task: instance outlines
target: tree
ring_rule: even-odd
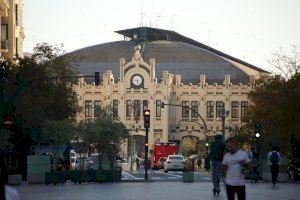
[[[104,118],[99,118],[95,120],[95,136],[96,142],[100,156],[100,161],[99,168],[102,169],[101,166],[103,159],[107,158],[110,164],[110,167],[111,171],[114,167],[115,158],[120,151],[120,149],[121,143],[125,141],[128,137],[128,131],[124,124],[113,120],[112,117],[108,117]]]
[[[50,120],[46,120],[43,125],[43,137],[45,140],[50,142],[53,146],[52,151],[54,159],[54,169],[57,169],[57,164],[58,150],[60,145],[63,145],[69,143],[73,137],[75,130],[75,124],[73,121],[69,120],[58,121]]]
[[[63,120],[67,118],[74,118],[79,110],[77,95],[73,89],[71,83],[72,79],[67,80],[65,79],[44,79],[47,77],[61,77],[74,75],[74,73],[71,69],[71,60],[63,56],[64,51],[59,47],[52,46],[45,43],[36,45],[33,55],[29,57],[19,58],[15,60],[2,60],[0,63],[1,67],[4,67],[8,75],[7,82],[4,87],[4,101],[16,106],[9,111],[13,114],[17,113],[21,114],[25,120],[24,127],[39,127],[46,120]]]
[[[194,137],[190,138],[192,137],[185,137],[182,141],[181,146],[180,144],[180,149],[182,153],[185,157],[188,157],[194,154],[195,154],[199,153],[197,151],[197,139],[199,138]]]
[[[89,150],[90,145],[94,143],[95,141],[95,137],[94,139],[95,133],[94,127],[94,122],[90,121],[80,121],[76,126],[76,130],[73,136],[73,144],[75,144],[77,148],[76,149],[80,156],[80,168],[82,171],[85,163],[85,158],[84,160],[85,155]]]
[[[285,54],[281,48],[276,52],[273,54],[273,58],[270,62],[270,64],[274,67],[287,79],[288,79],[295,74],[296,74],[300,72],[300,53],[296,45],[293,45],[291,51],[292,55],[289,55]]]
[[[254,140],[253,133],[251,136],[251,132],[246,130],[245,127],[241,127],[236,125],[229,127],[229,135],[231,139],[232,140],[236,141],[236,143],[238,146],[238,148],[242,148],[244,145],[248,145],[252,143],[253,143],[253,138]]]
[[[292,56],[279,55],[273,61],[278,64],[276,67],[281,69],[284,73],[284,78],[280,75],[274,75],[270,74],[262,75],[256,82],[255,90],[249,93],[249,97],[251,101],[251,104],[248,110],[247,115],[244,121],[248,130],[252,132],[254,138],[254,123],[261,123],[261,139],[263,150],[267,151],[270,145],[280,145],[283,152],[291,152],[291,148],[290,139],[292,134],[296,134],[296,137],[300,138],[300,115],[299,111],[300,93],[300,86],[299,63],[295,61],[299,57],[299,53]]]

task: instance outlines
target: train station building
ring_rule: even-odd
[[[99,114],[96,108],[111,106],[113,111],[113,117],[126,125],[129,130],[134,143],[134,150],[140,156],[144,150],[145,132],[143,118],[143,110],[149,109],[151,113],[151,123],[149,131],[149,151],[155,142],[181,141],[184,137],[191,136],[203,140],[207,134],[213,135],[221,132],[222,126],[221,114],[223,109],[229,111],[225,121],[226,127],[240,125],[249,104],[248,94],[253,89],[256,77],[261,73],[266,73],[266,71],[173,31],[146,27],[139,27],[130,29],[115,31],[124,36],[124,40],[95,45],[72,52],[68,54],[77,58],[76,66],[78,71],[84,75],[92,75],[96,72],[100,72],[100,85],[96,86],[92,79],[86,78],[80,78],[78,82],[74,87],[78,95],[80,105],[83,109],[77,116],[78,120],[94,120]],[[186,105],[201,115],[209,132],[204,130],[202,121],[198,115],[185,107]],[[172,106],[166,105],[162,111],[162,103],[182,106]],[[124,147],[124,155],[128,156],[128,148]]]

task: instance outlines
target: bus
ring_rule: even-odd
[[[155,143],[154,145],[152,157],[151,162],[151,168],[154,169],[158,169],[163,168],[163,161],[165,161],[169,155],[176,154],[177,154],[177,144],[174,142],[167,142],[165,143],[161,142],[159,143]]]

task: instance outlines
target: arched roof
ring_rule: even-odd
[[[207,83],[223,83],[224,75],[230,75],[232,83],[236,84],[241,83],[245,84],[249,82],[249,77],[252,73],[267,72],[259,68],[204,45],[202,46],[194,40],[185,37],[181,38],[176,33],[175,36],[171,34],[167,35],[168,32],[163,32],[166,30],[154,29],[163,31],[155,34],[149,30],[154,28],[149,28],[145,30],[148,34],[137,32],[143,28],[135,30],[130,29],[122,31],[116,31],[132,40],[116,41],[92,46],[77,50],[68,54],[75,57],[77,64],[77,70],[86,75],[93,75],[97,70],[101,75],[107,70],[112,70],[115,78],[119,78],[119,58],[125,58],[128,63],[133,56],[134,50],[134,46],[138,44],[142,45],[141,55],[147,63],[151,57],[156,59],[156,76],[160,82],[164,70],[174,74],[181,74],[183,83],[191,83],[195,84],[199,83],[199,78],[200,74],[205,74]],[[171,37],[175,37],[172,41]]]

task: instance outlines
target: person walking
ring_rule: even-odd
[[[270,165],[272,177],[272,182],[273,186],[275,186],[275,182],[276,183],[279,171],[279,162],[281,159],[279,151],[278,153],[279,147],[277,146],[273,146],[271,151],[268,154],[268,158],[270,162]]]
[[[251,182],[257,183],[259,176],[259,159],[258,155],[259,156],[257,151],[256,151],[254,147],[252,147],[250,148],[249,157],[251,161],[252,169],[250,173]]]
[[[210,158],[212,162],[212,170],[213,188],[214,195],[215,193],[219,193],[220,189],[220,185],[219,187],[221,176],[221,172],[220,170],[224,152],[225,148],[225,146],[223,142],[223,138],[222,135],[216,135],[215,137],[215,141],[211,143]]]
[[[137,172],[140,168],[140,160],[137,156],[136,161],[136,166]]]
[[[201,168],[202,164],[202,159],[201,155],[200,155],[197,160],[198,171],[200,172],[202,167]]]
[[[245,200],[246,198],[245,178],[245,174],[243,172],[251,167],[250,163],[251,161],[249,157],[245,151],[239,150],[238,150],[236,141],[232,140],[228,140],[226,143],[226,147],[228,151],[224,156],[221,169],[223,173],[224,173],[226,177],[225,181],[226,185],[226,191],[228,200],[234,200],[235,198],[235,192],[237,195],[238,200]]]

